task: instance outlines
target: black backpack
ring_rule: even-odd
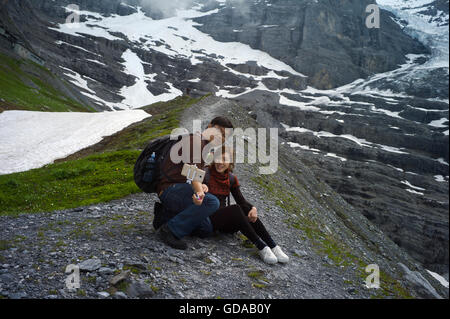
[[[177,140],[170,140],[170,134],[151,141],[143,151],[142,151],[137,160],[134,167],[134,180],[137,186],[143,191],[147,193],[155,193],[161,177],[163,175],[167,176],[161,169],[163,163],[169,154],[172,146],[176,143],[181,140],[183,136],[179,136]]]

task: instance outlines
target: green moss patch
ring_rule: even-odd
[[[39,111],[44,111],[63,112],[67,111],[90,112],[95,111],[91,107],[78,103],[53,87],[50,83],[56,80],[55,76],[46,68],[30,61],[21,59],[15,59],[4,54],[0,53],[0,97],[3,99],[0,103],[0,111],[11,109],[17,109]]]
[[[49,165],[39,169],[30,170],[26,172],[0,176],[0,215],[15,215],[21,213],[47,211],[77,207],[107,201],[125,196],[139,191],[133,180],[133,169],[135,161],[140,152],[137,151],[118,151],[89,156],[82,159]]]

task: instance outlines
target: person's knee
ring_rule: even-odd
[[[162,203],[168,210],[176,212],[181,212],[192,204],[192,195],[193,193],[192,188],[189,184],[183,183],[175,184],[169,187],[165,192],[161,198],[160,198]]]
[[[238,204],[235,204],[228,206],[233,215],[237,217],[236,218],[246,217],[245,213],[244,212],[241,207],[242,206],[236,205]]]
[[[208,209],[209,210],[212,212],[214,212],[218,210],[220,206],[220,203],[216,196],[213,195],[209,193],[206,193],[203,202]]]

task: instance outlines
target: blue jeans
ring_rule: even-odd
[[[176,215],[168,220],[167,224],[169,229],[176,237],[180,239],[190,234],[195,230],[197,235],[206,235],[213,232],[212,225],[209,216],[218,210],[220,205],[219,200],[213,195],[209,193],[206,193],[204,198],[202,204],[198,206],[193,203],[192,196],[194,193],[192,186],[186,183],[181,183],[172,185],[161,194],[160,199],[166,209]]]

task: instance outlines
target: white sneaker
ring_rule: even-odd
[[[280,246],[279,248],[278,244],[276,247],[272,248],[272,251],[273,253],[276,257],[279,263],[285,263],[289,262],[289,258],[282,250]]]
[[[278,262],[277,258],[268,246],[265,247],[265,248],[259,251],[259,253],[262,259],[265,263],[271,264],[275,264]]]

